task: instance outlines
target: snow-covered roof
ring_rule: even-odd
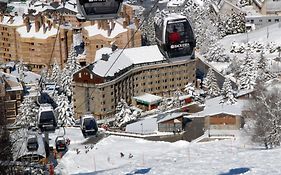
[[[23,74],[23,82],[27,84],[38,83],[38,80],[39,82],[41,76],[40,75],[30,71],[25,71],[24,69]],[[20,78],[19,70],[16,68],[15,70],[11,71],[11,74],[18,78]]]
[[[60,6],[56,8],[57,10],[62,9],[64,8],[74,12],[77,13],[78,13],[77,7],[76,3],[72,2],[69,2],[69,1],[65,3],[65,6],[62,5],[64,4],[60,4]]]
[[[242,89],[241,91],[240,89],[236,96],[237,97],[238,97],[248,94],[252,93],[256,90],[252,89]]]
[[[112,49],[108,47],[104,47],[100,49],[99,49],[96,51],[95,60],[96,61],[101,59],[103,54],[108,54],[108,55],[112,54]]]
[[[8,7],[13,7],[15,8],[11,11],[13,12],[17,12],[19,16],[23,15],[24,14],[28,14],[28,9],[29,7],[27,2],[10,2],[8,5]]]
[[[266,82],[265,85],[267,90],[270,91],[277,89],[281,89],[281,80],[279,78],[276,78],[272,79]]]
[[[17,140],[17,141],[14,145],[14,149],[13,147],[14,152],[13,156],[15,160],[16,160],[22,157],[22,156],[31,155],[39,155],[43,157],[46,157],[45,147],[42,135],[38,134],[36,134],[38,143],[38,149],[34,151],[29,151],[27,148],[27,139],[29,136],[27,131],[25,130],[21,131],[24,133],[23,137]]]
[[[20,16],[14,16],[13,18],[13,22],[12,23],[9,21],[10,17],[8,16],[4,16],[4,18],[2,22],[0,20],[0,24],[4,24],[10,26],[20,26],[24,24],[23,22],[23,18]]]
[[[160,61],[164,61],[165,59],[161,53],[156,45],[151,45],[153,46],[145,46],[133,48],[124,49],[123,52],[121,49],[117,50],[111,54],[107,61],[103,60],[97,60],[97,61],[93,63],[93,67],[92,72],[100,76],[114,76],[114,74],[132,65],[144,63],[147,63]],[[100,54],[104,50],[100,50]],[[109,67],[111,69],[108,71]],[[108,48],[105,50],[108,51]]]
[[[26,26],[24,26],[17,28],[17,32],[19,33],[22,38],[31,38],[46,39],[51,36],[53,36],[57,34],[57,29],[53,27],[49,31],[48,28],[44,34],[43,28],[42,25],[37,33],[35,30],[35,25],[33,22],[31,25],[31,28],[29,32],[27,32]],[[48,26],[47,23],[46,26]]]
[[[17,77],[10,74],[4,73],[5,72],[0,72],[0,76],[4,78],[4,80],[7,80],[5,81],[7,84],[6,91],[21,91],[23,90],[23,86],[22,85],[19,81]]]
[[[0,65],[0,68],[13,68],[15,66],[15,62],[11,61],[10,62],[4,63]]]
[[[143,102],[145,102],[149,104],[154,104],[159,103],[162,99],[162,97],[155,95],[147,93],[144,94],[139,96],[133,97],[136,101]]]
[[[277,12],[281,11],[281,1],[272,0],[268,0],[264,2],[266,3],[265,7],[266,5],[266,11],[269,12]]]
[[[233,104],[220,103],[220,101],[222,98],[222,96],[220,96],[215,98],[209,99],[206,100],[205,107],[203,111],[189,115],[188,118],[199,117],[211,116],[212,115],[224,113],[227,114],[238,115],[242,115],[242,111],[244,110],[249,100],[237,99],[237,102]]]
[[[191,95],[181,95],[183,96],[179,96],[179,100],[184,100],[188,98],[191,98],[193,96]]]
[[[183,112],[178,112],[180,113],[174,112],[170,113],[167,113],[159,114],[157,118],[158,118],[157,123],[161,123],[165,121],[172,120],[170,119],[175,119],[182,116],[187,115],[187,113]]]
[[[136,133],[143,134],[148,134],[156,132],[158,129],[157,122],[157,118],[147,118],[149,119],[140,120],[142,121],[135,122],[131,124],[128,124],[126,127],[126,132]]]
[[[89,37],[97,35],[101,35],[107,38],[113,38],[117,36],[119,34],[125,32],[127,32],[127,28],[124,29],[122,25],[116,22],[115,25],[114,29],[111,31],[110,35],[108,35],[108,31],[107,30],[99,29],[98,28],[98,24],[87,26],[83,28],[88,32],[88,35]]]
[[[186,2],[186,0],[172,0],[167,3],[167,7],[178,7],[183,6]]]

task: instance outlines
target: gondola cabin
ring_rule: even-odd
[[[154,23],[156,39],[157,44],[162,54],[167,58],[171,58],[185,56],[190,56],[190,58],[195,58],[195,50],[196,42],[193,30],[191,24],[187,18],[187,17],[177,14],[174,13],[170,14],[162,14],[155,17]]]
[[[50,104],[41,104],[39,109],[38,116],[38,127],[41,131],[42,132],[54,132],[57,126],[57,123],[53,108],[52,107]]]
[[[67,148],[66,141],[64,137],[63,136],[59,136],[55,139],[56,149],[58,151],[65,151]]]
[[[32,134],[33,135],[29,135],[27,139],[27,147],[28,151],[36,151],[37,150],[39,146],[37,136]]]
[[[98,131],[98,127],[95,119],[94,116],[90,115],[83,115],[85,116],[81,117],[81,129],[84,136],[85,137],[94,136],[96,135]]]
[[[118,14],[121,8],[123,0],[77,0],[77,4],[78,12],[77,16],[78,20],[85,20],[90,21],[104,19],[114,19],[118,17]]]

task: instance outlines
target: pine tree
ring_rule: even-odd
[[[10,135],[8,130],[7,127],[7,121],[5,117],[0,117],[0,170],[0,174],[8,174],[9,170],[7,166],[3,165],[1,162],[4,161],[8,161],[6,162],[12,161],[12,144],[10,139]]]
[[[67,62],[62,72],[60,82],[59,81],[60,86],[65,94],[71,99],[72,95],[72,86],[71,86],[73,75],[75,72],[81,68],[82,67],[78,64],[76,59],[77,55],[75,50],[74,47],[71,47],[71,48]]]
[[[73,117],[73,111],[71,107],[71,104],[69,104],[69,101],[67,97],[63,94],[62,94],[56,98],[57,104],[58,105],[56,109],[55,110],[58,115],[58,124],[64,126],[69,126],[74,125],[75,121],[75,119]]]
[[[226,78],[222,88],[221,93],[223,97],[224,98],[220,101],[224,103],[226,102],[228,104],[233,104],[237,101],[234,97],[234,93],[232,87],[231,80],[228,78]]]
[[[208,72],[206,76],[203,81],[203,87],[208,91],[206,92],[210,95],[208,96],[214,97],[218,96],[220,93],[220,91],[219,86],[218,86],[216,77],[212,68],[209,68]]]
[[[254,61],[251,55],[247,53],[245,60],[243,65],[241,65],[241,70],[239,75],[239,83],[240,89],[252,89],[254,88],[257,75],[257,71],[256,67],[254,63]]]
[[[127,102],[123,99],[121,99],[120,102],[118,102],[116,109],[116,111],[114,125],[120,128],[124,127],[127,124],[131,122],[136,120],[140,115],[140,113],[135,112],[133,109],[128,106]]]
[[[22,103],[21,104],[18,110],[19,112],[16,118],[14,125],[26,126],[35,125],[35,124],[37,120],[37,115],[39,107],[37,105],[35,101],[35,100],[30,97],[25,96]]]
[[[53,65],[50,79],[54,82],[58,83],[61,77],[60,78],[61,72],[60,66],[57,64],[56,58],[55,61]]]
[[[211,45],[206,57],[207,59],[207,61],[211,62],[215,61],[216,62],[229,62],[230,60],[229,56],[224,53],[225,48],[224,50],[223,46],[218,43],[215,43]]]
[[[274,73],[270,72],[267,67],[267,60],[264,55],[264,52],[261,52],[259,62],[258,60],[257,67],[257,73],[258,75],[256,81],[259,82],[265,82],[276,77],[277,77]]]

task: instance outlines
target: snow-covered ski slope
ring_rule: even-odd
[[[172,143],[157,141],[149,141],[141,139],[114,136],[110,136],[105,138],[95,145],[85,145],[80,141],[84,139],[76,129],[68,128],[67,133],[71,140],[71,144],[69,150],[59,162],[56,171],[62,174],[78,174],[87,175],[91,174],[106,175],[144,174],[165,175],[171,175],[175,174],[180,175],[214,175],[223,174],[227,175],[234,174],[247,174],[262,175],[266,174],[277,175],[281,174],[280,163],[280,154],[281,148],[270,150],[265,150],[261,147],[251,144],[245,136],[240,136],[235,139],[195,143],[191,143],[184,141],[180,141]],[[130,153],[134,156],[131,158],[128,157]],[[124,157],[119,156],[122,151]],[[76,149],[80,151],[78,155]]]

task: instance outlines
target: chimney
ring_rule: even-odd
[[[107,32],[108,38],[111,34],[112,30],[111,29],[107,29]]]
[[[28,16],[26,18],[25,16],[24,23],[26,27],[28,33],[29,32],[31,28],[30,19]]]
[[[125,19],[123,22],[123,27],[125,30],[128,25],[127,21]]]
[[[40,19],[39,15],[36,15],[35,18],[34,22],[35,24],[35,32],[38,32],[40,29],[40,21],[39,17]]]
[[[98,29],[102,28],[101,27],[101,22],[102,21],[98,20]]]
[[[111,21],[111,28],[110,26],[111,30],[114,30],[115,26],[115,22],[113,21]]]
[[[3,22],[4,16],[1,12],[0,17],[0,22]]]
[[[47,28],[45,22],[45,16],[43,15],[41,15],[41,19],[43,31],[43,33],[46,33]]]
[[[110,25],[108,21],[106,22],[105,23],[105,30],[110,30]]]
[[[125,20],[127,21],[127,25],[131,24],[130,23],[130,16],[126,14]]]
[[[106,30],[105,27],[105,21],[103,20],[101,20],[101,29]]]
[[[40,28],[40,22],[37,20],[35,20],[35,32],[39,32]]]
[[[140,27],[139,26],[139,19],[136,17],[135,16],[134,21],[136,28]]]
[[[14,21],[14,18],[13,20],[14,16],[10,15],[10,17],[8,21],[6,22],[10,22],[11,25]]]
[[[47,20],[47,23],[48,27],[47,27],[49,31],[51,30],[52,26],[52,24],[50,20]]]

